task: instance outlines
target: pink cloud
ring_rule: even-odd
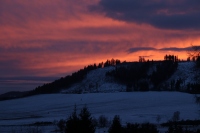
[[[71,72],[83,67],[88,64],[101,62],[111,58],[117,58],[129,61],[138,60],[138,56],[143,55],[155,55],[151,57],[157,59],[162,59],[162,55],[167,53],[151,51],[139,51],[133,54],[128,54],[127,50],[133,47],[151,47],[159,49],[165,47],[186,47],[191,45],[189,44],[200,44],[199,31],[189,30],[190,31],[178,30],[159,29],[147,24],[138,24],[106,17],[104,13],[91,12],[88,6],[98,4],[98,1],[88,0],[79,0],[75,1],[71,0],[56,0],[58,1],[50,0],[31,1],[23,0],[7,0],[5,1],[0,1],[0,64],[5,63],[4,67],[0,67],[3,73],[3,76],[10,75],[45,75],[45,76]],[[187,57],[183,53],[183,58]]]

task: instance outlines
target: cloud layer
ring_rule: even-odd
[[[105,13],[107,17],[110,17],[114,19],[141,24],[149,24],[155,27],[163,29],[200,29],[200,7],[199,9],[200,1],[198,0],[179,0],[175,1],[171,0],[138,0],[100,0],[98,8],[93,7],[93,9],[91,6],[92,11],[97,9],[100,11]]]
[[[192,46],[190,47],[186,47],[182,48],[176,47],[170,47],[162,48],[158,49],[153,47],[139,47],[131,48],[126,51],[129,53],[133,53],[143,51],[151,51],[149,50],[156,51],[162,51],[160,52],[164,51],[162,52],[166,51],[165,52],[169,51],[178,52],[184,52],[191,51],[192,50]]]
[[[0,69],[0,79],[9,79],[13,77],[58,77],[65,76],[89,64],[98,63],[113,58],[117,58],[121,60],[133,61],[137,61],[139,56],[143,56],[155,59],[163,59],[163,54],[175,54],[185,60],[188,54],[184,51],[192,45],[200,45],[199,16],[199,1],[179,0],[175,2],[171,0],[166,1],[162,0],[136,0],[62,0],[0,0]],[[6,86],[0,87],[0,90]]]

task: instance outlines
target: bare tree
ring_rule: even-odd
[[[188,52],[189,57],[191,57],[193,61],[196,61],[196,66],[199,67],[200,67],[200,46],[197,46],[191,45],[191,48]]]
[[[139,56],[139,62],[145,62],[146,60],[145,61],[145,56]]]
[[[188,51],[188,55],[190,58],[194,58],[196,60],[199,56],[200,58],[200,46],[196,46],[191,44],[191,46],[189,50]]]

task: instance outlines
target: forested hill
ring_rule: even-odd
[[[90,71],[94,70],[101,69],[111,66],[113,66],[121,64],[120,60],[116,60],[112,59],[111,60],[107,60],[105,63],[101,62],[102,63],[91,65],[86,66],[88,67],[84,67],[84,69],[80,69],[80,70],[74,73],[71,74],[73,75],[69,75],[63,78],[63,77],[59,79],[54,81],[54,82],[47,84],[45,84],[42,86],[37,87],[34,91],[34,93],[39,94],[53,93],[57,93],[61,91],[63,89],[67,89],[69,88],[76,83],[78,83],[82,81],[87,75]]]
[[[16,98],[25,97],[40,94],[45,94],[60,93],[61,90],[70,88],[73,84],[81,82],[86,76],[90,71],[100,69],[106,68],[110,66],[113,66],[121,64],[120,60],[116,59],[117,60],[112,59],[110,60],[105,61],[107,62],[102,62],[98,64],[89,65],[81,69],[76,72],[72,73],[72,74],[65,77],[61,77],[61,78],[50,83],[45,84],[41,86],[36,87],[34,90],[26,92],[20,92],[16,91],[14,92],[10,92],[0,95],[0,100],[4,100]]]
[[[150,91],[148,90],[157,91],[185,91],[189,93],[200,93],[199,88],[199,83],[200,79],[198,79],[199,71],[194,61],[182,62],[177,59],[176,56],[166,56],[164,61],[146,61],[142,59],[138,62],[122,62],[119,60],[112,59],[105,62],[102,62],[98,64],[90,65],[76,72],[69,76],[60,79],[48,84],[45,84],[36,88],[33,93],[37,94],[60,93],[60,92],[65,93],[95,93],[99,92],[134,91]]]
[[[133,91],[182,91],[190,93],[200,93],[199,89],[200,87],[199,81],[200,81],[199,77],[200,71],[196,66],[196,62],[177,62],[166,60],[168,61],[155,61],[124,63],[115,66],[111,66],[104,68],[94,70],[90,71],[82,81],[78,83],[74,84],[70,87],[61,91],[64,93],[84,93],[113,92],[117,92],[124,91],[128,92]]]
[[[138,91],[150,91],[148,90],[157,91],[184,91],[190,93],[200,93],[200,90],[197,88],[200,88],[199,69],[194,61],[182,62],[178,61],[175,57],[173,58],[168,58],[166,57],[164,61],[146,61],[142,59],[138,62],[121,62],[120,60],[116,60],[112,59],[98,64],[89,65],[72,74],[54,81],[50,83],[39,86],[33,90],[25,93],[21,93],[17,96],[11,95],[4,95],[4,97],[0,96],[1,100],[9,99],[18,97],[22,97],[40,94],[63,93],[94,93],[101,92]]]

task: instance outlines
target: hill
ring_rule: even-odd
[[[143,91],[156,90],[163,91],[161,90],[168,91],[185,91],[183,92],[193,93],[192,86],[200,81],[200,77],[198,76],[200,73],[200,69],[195,67],[195,62],[178,62],[177,66],[173,72],[169,72],[170,67],[165,69],[166,66],[161,66],[162,62],[157,62],[149,63],[147,68],[141,69],[141,68],[145,63],[134,62],[136,63],[128,63],[122,64],[115,66],[111,66],[103,68],[99,68],[91,71],[87,73],[86,77],[80,82],[75,84],[68,88],[62,90],[61,93],[83,93],[106,92],[112,92],[139,91]],[[161,69],[157,75],[156,74],[156,71],[158,71],[158,65]],[[130,70],[132,66],[134,70]],[[152,75],[156,75],[155,79]],[[142,70],[138,70],[137,66],[138,67]],[[139,72],[143,70],[143,73]],[[128,75],[136,75],[134,76],[130,76]],[[119,73],[118,75],[115,73]]]
[[[31,92],[27,91],[22,92],[18,91],[10,91],[12,92],[8,92],[0,95],[0,100],[4,100],[17,98],[24,97],[29,96],[27,95]]]
[[[112,60],[107,60],[104,64],[103,62],[98,64],[90,65],[72,74],[54,81],[53,82],[36,87],[34,90],[27,92],[19,92],[15,93],[11,92],[6,94],[0,95],[0,100],[4,100],[35,95],[40,94],[65,93],[85,93],[112,92],[149,91],[182,91],[190,93],[200,93],[199,89],[200,85],[199,83],[200,79],[198,75],[200,74],[200,69],[196,67],[195,62],[180,62],[171,60],[159,61],[135,62],[122,62],[119,60],[110,59]]]
[[[90,71],[86,76],[81,82],[77,83],[66,89],[64,89],[60,92],[65,93],[86,93],[103,92],[116,92],[123,91],[127,90],[125,88],[126,86],[122,84],[118,83],[114,81],[114,78],[106,76],[106,73],[111,71],[115,69],[115,66],[108,66],[110,67],[101,68]]]

